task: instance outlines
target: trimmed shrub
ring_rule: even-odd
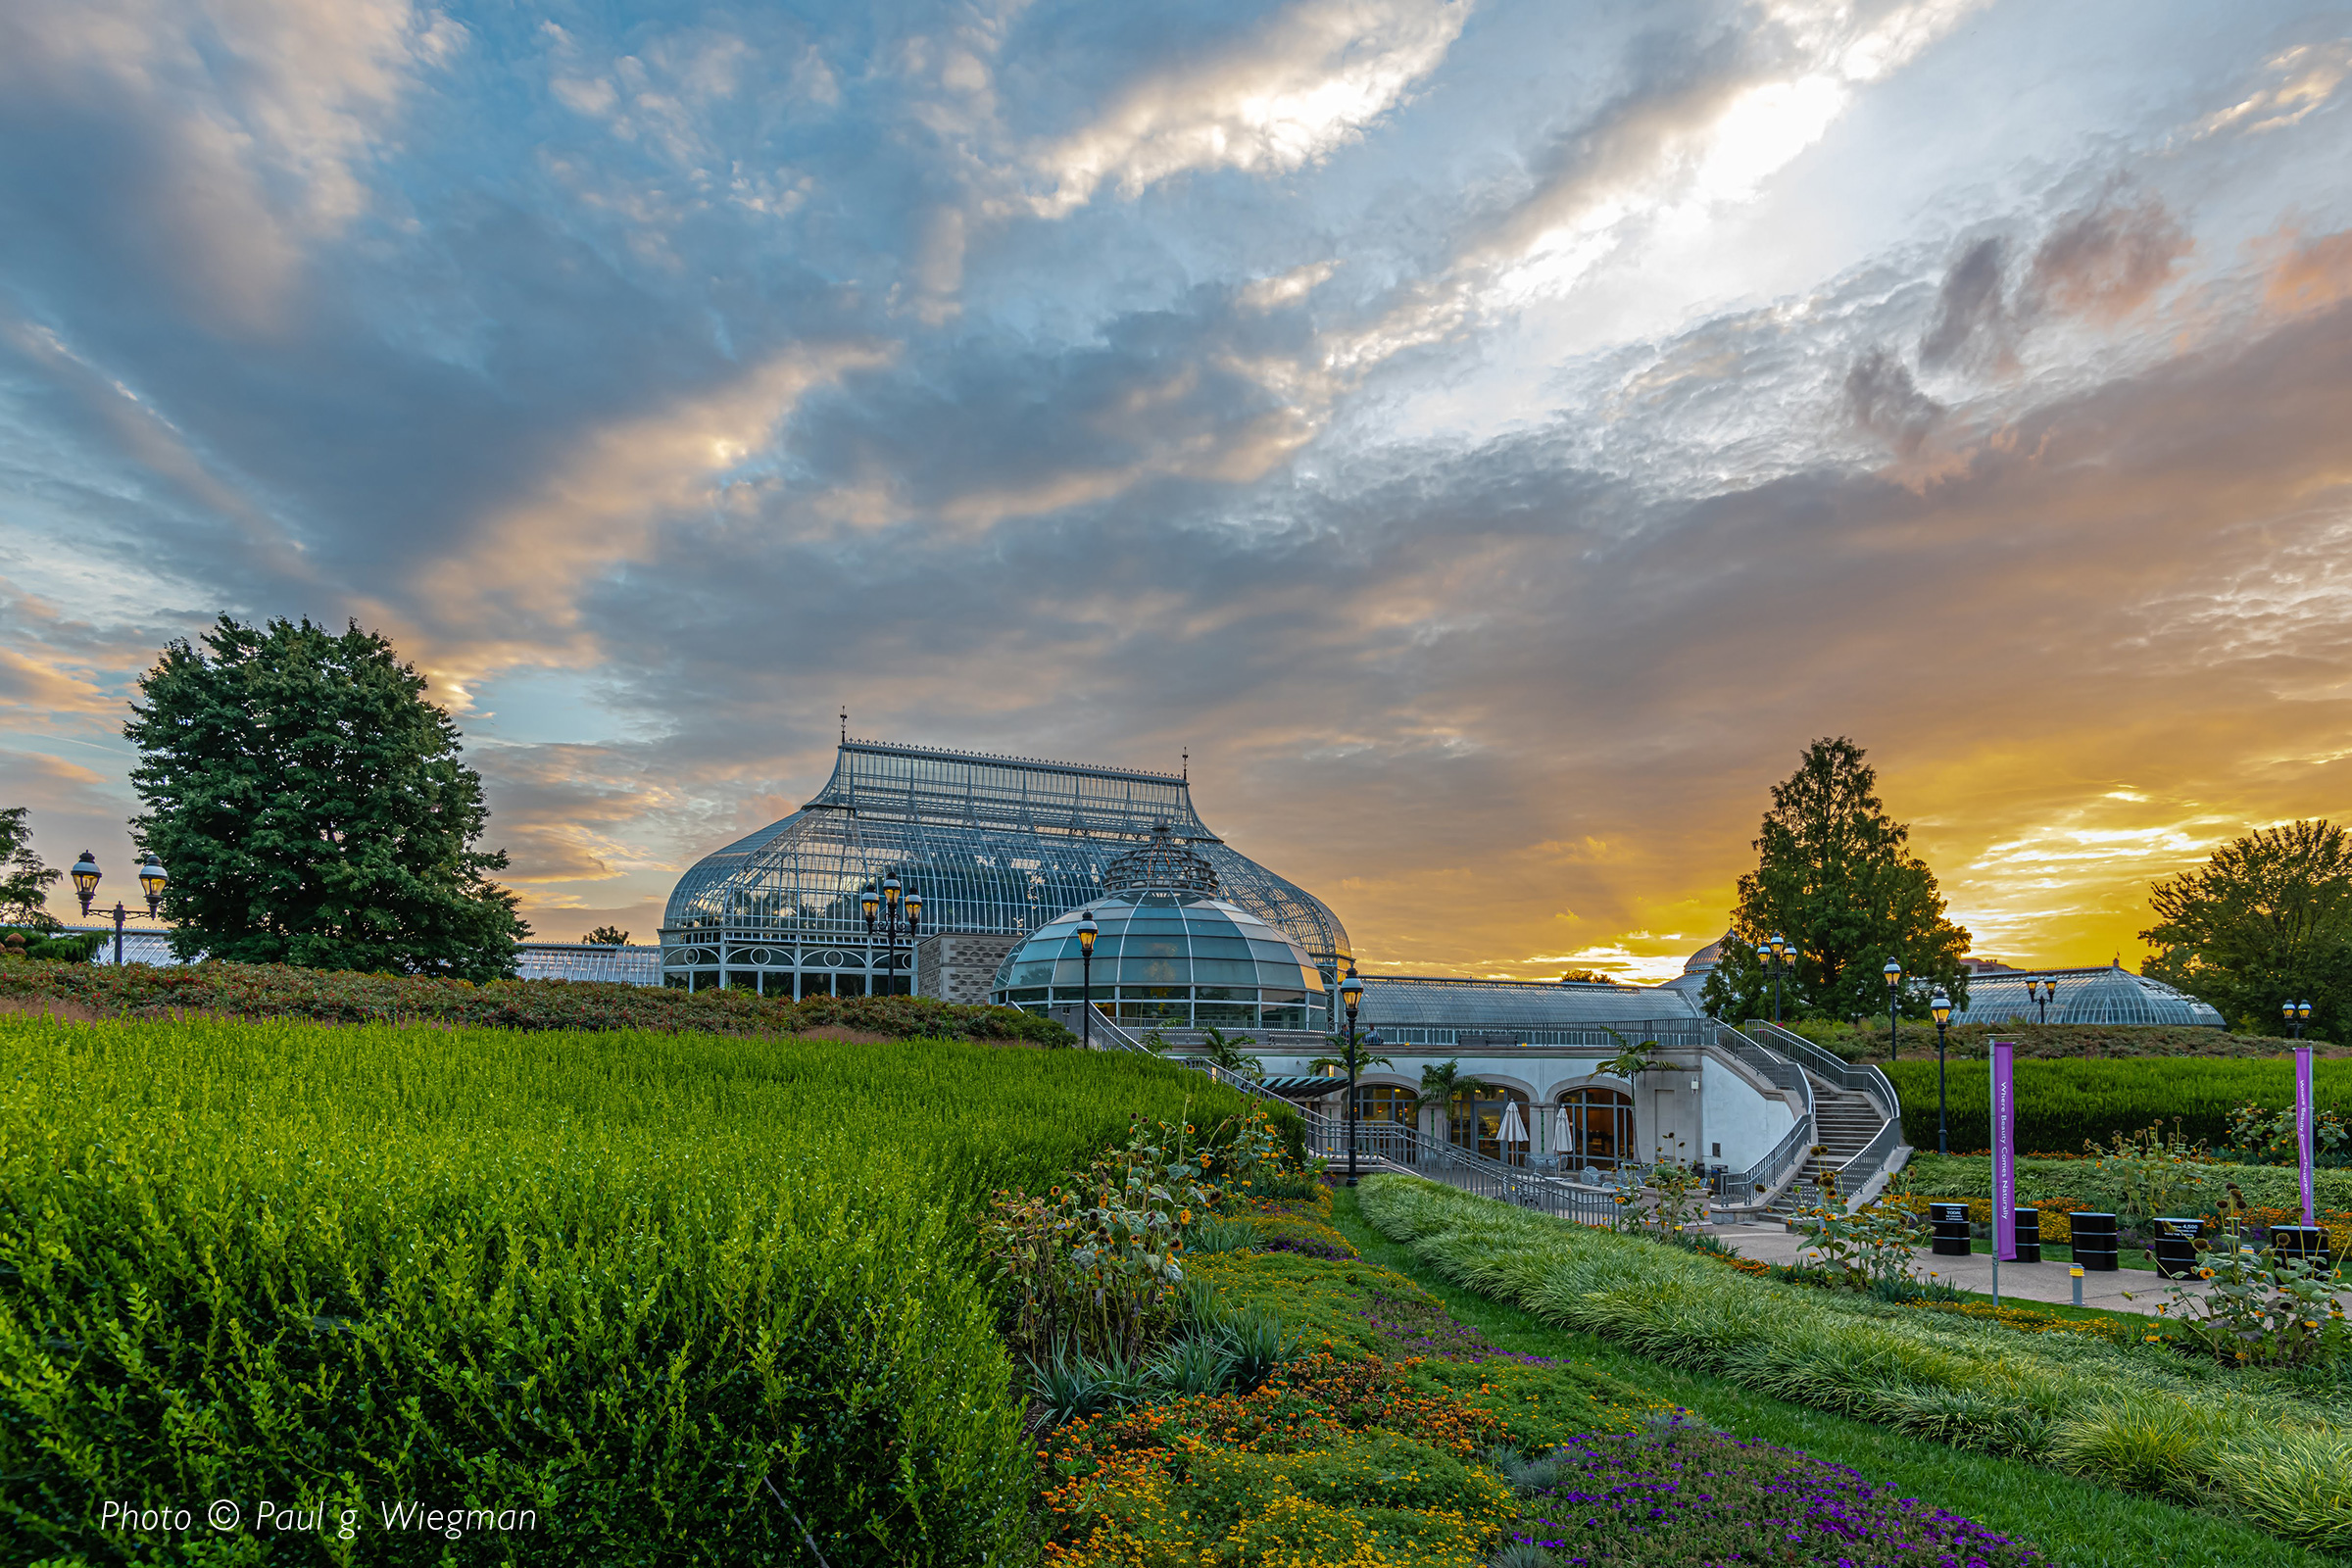
[[[127,1538],[100,1532],[105,1502],[197,1507],[196,1541],[207,1498],[358,1510],[359,1539],[321,1548],[351,1561],[805,1563],[807,1552],[771,1483],[835,1566],[1002,1561],[1024,1550],[1032,1474],[1017,1393],[978,1268],[970,1215],[989,1185],[1046,1182],[1124,1135],[1134,1112],[1211,1124],[1246,1108],[1242,1098],[1148,1057],[1006,1051],[952,1042],[872,1045],[644,1033],[567,1034],[219,1021],[68,1023],[0,1017],[0,1534],[9,1559],[122,1553]],[[534,1512],[535,1533],[466,1540],[377,1529],[377,1507],[401,1502]]]
[[[0,1000],[66,1002],[106,1015],[158,1018],[193,1013],[342,1023],[427,1022],[519,1030],[662,1030],[732,1035],[772,1035],[838,1029],[898,1039],[930,1038],[1016,1041],[1056,1048],[1075,1046],[1078,1038],[1056,1021],[1016,1008],[954,1004],[908,996],[769,1000],[744,988],[699,992],[607,982],[510,979],[476,985],[461,979],[320,970],[282,965],[209,961],[188,965],[40,965],[0,963]]]
[[[2231,1112],[2249,1102],[2276,1108],[2293,1103],[2292,1058],[2274,1057],[2266,1060],[2173,1058],[2118,1060],[2020,1060],[2014,1068],[2020,1151],[2076,1153],[2087,1139],[2103,1145],[2116,1134],[2136,1132],[2161,1122],[2169,1133],[2177,1119],[2185,1138],[2210,1146],[2228,1137]],[[1955,1149],[1982,1151],[1989,1146],[1988,1068],[1982,1060],[1947,1063],[1948,1140]],[[1905,1140],[1917,1148],[1934,1148],[1936,1140],[1936,1064],[1931,1059],[1892,1062],[1885,1069],[1902,1101]],[[2352,1058],[2315,1061],[2315,1087],[2320,1106],[2352,1114]]]

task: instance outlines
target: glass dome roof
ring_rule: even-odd
[[[1068,911],[1032,934],[1001,965],[992,988],[1000,993],[1043,987],[1078,987],[1084,966],[1075,928],[1089,912],[1100,929],[1091,969],[1098,999],[1108,999],[1111,987],[1253,987],[1291,993],[1323,993],[1323,979],[1304,952],[1270,925],[1233,904],[1201,895],[1157,890],[1110,895],[1081,909]]]

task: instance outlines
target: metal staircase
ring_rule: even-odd
[[[1745,1026],[1749,1035],[1801,1065],[1814,1103],[1815,1139],[1800,1174],[1773,1200],[1768,1211],[1785,1216],[1818,1205],[1829,1176],[1835,1176],[1839,1197],[1851,1204],[1902,1146],[1899,1099],[1880,1068],[1848,1064],[1801,1037],[1772,1024],[1752,1021]]]

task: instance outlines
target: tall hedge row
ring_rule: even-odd
[[[2081,1153],[2086,1139],[2103,1144],[2115,1134],[2161,1124],[2208,1145],[2225,1139],[2230,1110],[2250,1102],[2280,1109],[2293,1103],[2293,1058],[2242,1059],[2141,1057],[2110,1060],[2061,1059],[2019,1061],[2014,1068],[2019,1152]],[[1982,1060],[1947,1062],[1948,1146],[1958,1152],[1989,1148],[1989,1064]],[[1906,1059],[1885,1067],[1902,1102],[1905,1141],[1916,1148],[1936,1148],[1937,1103],[1936,1062]],[[2352,1117],[2352,1058],[2316,1061],[2315,1086],[2320,1105]]]
[[[1046,1182],[1126,1132],[1131,1112],[1206,1121],[1242,1108],[1238,1098],[1178,1067],[1138,1058],[925,1042],[905,1045],[205,1021],[74,1024],[0,1017],[0,1557],[126,1559],[381,1562],[808,1563],[801,1523],[833,1566],[1009,1562],[1023,1549],[1030,1477],[1018,1399],[972,1251],[970,1214],[994,1185]],[[530,1519],[531,1527],[383,1528],[380,1511],[408,1503]],[[195,1510],[192,1528],[108,1529],[108,1504]],[[324,1530],[256,1532],[264,1505],[323,1509]],[[234,1531],[210,1529],[206,1509],[221,1498],[242,1510]]]
[[[0,1001],[61,1003],[115,1016],[171,1017],[191,1012],[345,1023],[424,1021],[521,1030],[655,1029],[751,1035],[840,1029],[898,1038],[1013,1039],[1044,1046],[1074,1046],[1077,1038],[1056,1021],[1010,1007],[954,1004],[908,996],[774,1000],[743,987],[697,992],[618,983],[534,979],[485,982],[211,961],[188,965],[90,965],[0,959]]]

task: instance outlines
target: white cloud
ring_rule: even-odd
[[[1150,75],[1127,90],[1092,122],[1038,154],[1035,167],[1052,187],[1032,203],[1040,214],[1056,217],[1087,203],[1106,180],[1128,197],[1180,172],[1214,168],[1282,172],[1298,169],[1361,133],[1442,62],[1468,18],[1470,0],[1301,0],[1250,37],[1207,59]]]

